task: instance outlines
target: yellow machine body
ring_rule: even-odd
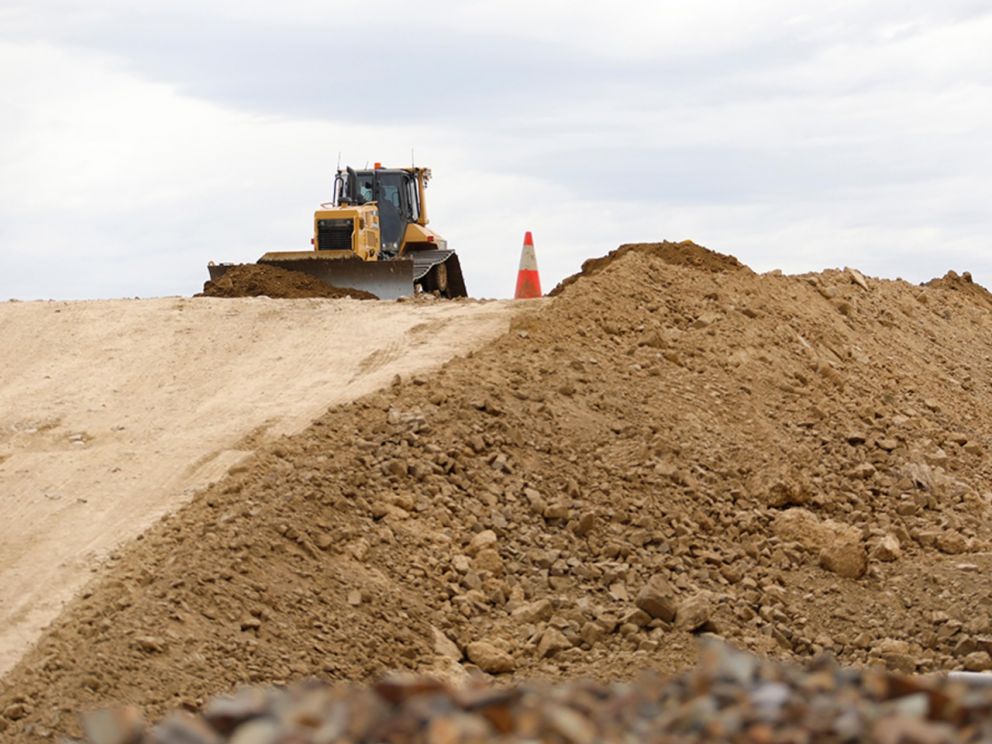
[[[313,213],[312,250],[266,252],[258,262],[310,274],[333,286],[366,290],[386,300],[423,291],[432,292],[449,297],[467,296],[458,258],[442,237],[429,228],[425,192],[432,172],[427,168],[382,169],[377,165],[375,169],[358,171],[348,168],[337,172],[333,202],[323,205]],[[212,280],[222,275],[229,264],[209,266]]]

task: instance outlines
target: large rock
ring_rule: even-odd
[[[533,623],[550,620],[554,612],[554,607],[550,599],[544,598],[528,604],[522,605],[513,610],[511,615],[514,620],[523,623]]]
[[[472,561],[472,566],[476,571],[483,572],[488,572],[496,576],[501,576],[503,572],[503,562],[499,554],[496,550],[487,548],[479,551]]]
[[[896,536],[892,534],[887,534],[878,543],[872,553],[872,557],[878,561],[889,562],[896,561],[901,557],[902,553],[900,542]]]
[[[817,554],[821,567],[848,578],[860,578],[867,570],[867,554],[860,529],[831,520],[822,520],[807,509],[799,508],[791,508],[778,514],[772,524],[772,531],[782,539],[798,543],[808,550]]]
[[[713,608],[713,595],[709,592],[701,591],[685,600],[679,605],[676,617],[676,626],[684,630],[693,631],[701,629],[709,622]]]
[[[432,626],[431,628],[432,638],[432,646],[435,653],[443,657],[449,658],[455,661],[461,661],[463,654],[457,645],[443,632],[437,628]]]
[[[558,630],[554,628],[548,628],[542,635],[538,643],[537,650],[539,658],[551,657],[558,652],[571,648],[572,645],[566,637]]]
[[[831,543],[821,550],[819,560],[822,567],[839,575],[846,578],[859,578],[864,575],[867,568],[867,556],[860,534],[842,533],[836,533]]]
[[[468,546],[466,552],[472,557],[481,551],[494,548],[498,540],[497,536],[493,530],[485,530],[473,536]]]
[[[672,622],[675,618],[678,610],[678,606],[673,589],[665,577],[661,575],[654,575],[636,596],[635,605],[653,618],[660,619],[666,622]]]
[[[493,674],[508,673],[514,671],[516,667],[516,663],[512,655],[500,649],[488,641],[477,641],[469,644],[466,650],[469,660],[485,672]]]

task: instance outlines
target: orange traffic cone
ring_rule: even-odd
[[[529,230],[525,233],[519,268],[514,299],[523,299],[540,298],[542,294],[532,235]]]

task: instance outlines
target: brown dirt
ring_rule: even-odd
[[[932,279],[923,286],[962,293],[975,301],[982,302],[992,306],[992,293],[982,286],[974,282],[970,272],[964,272],[960,275],[953,271],[949,271],[942,277]]]
[[[332,287],[309,275],[263,264],[242,264],[230,268],[219,280],[205,282],[203,292],[195,296],[232,298],[265,296],[280,299],[319,298],[342,298],[349,297],[359,300],[378,300],[377,295],[358,289]]]
[[[691,267],[706,271],[718,272],[742,270],[750,270],[734,257],[712,251],[687,240],[676,243],[666,241],[659,243],[624,244],[602,257],[588,259],[583,262],[579,272],[564,279],[549,292],[547,296],[555,296],[581,278],[593,276],[627,254],[633,252],[654,256],[671,265]]]
[[[417,302],[368,304],[337,300],[211,299],[164,298],[147,300],[0,303],[0,330],[5,354],[0,383],[0,629],[0,676],[11,668],[60,610],[91,578],[106,553],[136,537],[265,442],[303,429],[329,408],[389,385],[396,374],[425,374],[456,354],[464,354],[505,333],[516,308],[512,302],[436,302],[426,297]]]
[[[153,716],[245,682],[272,682],[310,675],[359,681],[396,668],[461,675],[477,667],[507,676],[628,678],[644,667],[670,672],[694,663],[694,633],[710,630],[762,655],[806,657],[828,650],[844,662],[920,670],[992,667],[990,592],[992,389],[986,372],[992,348],[990,307],[968,295],[834,270],[806,276],[757,275],[726,257],[664,247],[632,249],[585,272],[550,304],[518,318],[509,334],[470,356],[451,361],[429,380],[416,377],[329,412],[301,434],[277,442],[131,544],[65,612],[3,684],[0,709],[19,704],[6,736],[20,742],[39,730],[76,730],[72,711],[116,700],[139,704]]]

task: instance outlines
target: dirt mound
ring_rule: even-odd
[[[949,271],[942,277],[932,279],[923,286],[958,292],[976,301],[985,303],[992,306],[992,293],[979,284],[975,283],[970,272],[964,272],[960,275],[953,271]]]
[[[957,742],[988,741],[992,735],[992,689],[940,678],[912,679],[873,669],[862,673],[842,669],[824,658],[807,670],[739,653],[713,641],[705,648],[699,667],[670,680],[647,674],[632,683],[606,685],[583,681],[554,686],[532,683],[503,689],[486,686],[454,687],[438,680],[401,677],[384,680],[370,687],[311,683],[286,689],[247,689],[209,701],[199,717],[174,713],[152,729],[143,724],[140,710],[126,708],[87,714],[91,744],[138,740],[142,734],[154,736],[156,741],[300,742],[337,741],[407,744],[418,742],[496,742],[522,744],[533,742],[633,742],[796,741]]]
[[[309,275],[263,264],[241,264],[231,268],[216,281],[206,281],[203,292],[195,296],[232,298],[264,296],[281,299],[308,298],[340,298],[349,297],[360,300],[375,300],[379,298],[371,293],[357,289],[332,287]]]
[[[691,267],[702,270],[717,272],[743,270],[749,270],[734,257],[709,250],[690,241],[684,241],[676,243],[666,241],[659,243],[647,243],[625,244],[603,257],[589,259],[582,263],[581,271],[564,279],[547,294],[554,297],[582,277],[593,276],[622,257],[631,252],[642,253],[657,257],[672,265]]]
[[[881,664],[904,671],[992,668],[992,623],[985,608],[991,567],[992,389],[984,374],[992,348],[990,309],[955,292],[867,278],[852,269],[795,277],[674,263],[668,250],[627,250],[523,317],[501,339],[430,376],[399,380],[394,387],[328,412],[307,431],[273,445],[123,551],[5,680],[0,703],[13,742],[40,730],[76,730],[71,711],[121,699],[140,705],[152,716],[177,706],[196,708],[210,695],[247,682],[278,682],[309,675],[356,681],[396,668],[460,677],[476,672],[527,678],[628,678],[646,667],[668,672],[690,666],[696,658],[695,635],[711,631],[759,654],[803,658],[829,651],[848,665]]]

